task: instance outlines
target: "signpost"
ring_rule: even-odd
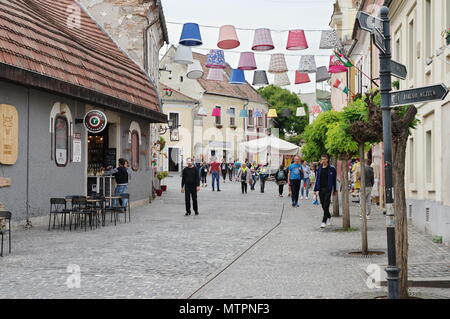
[[[383,53],[385,54],[386,52],[385,40],[386,40],[382,32],[379,28],[375,28],[372,34],[373,34],[375,46]]]
[[[391,68],[392,76],[394,76],[403,80],[405,80],[407,76],[407,70],[406,66],[393,60],[391,60]]]
[[[379,18],[360,11],[357,15],[357,20],[361,29],[365,31],[373,33],[375,28],[383,29],[382,28],[382,20]]]
[[[431,86],[412,89],[394,92],[390,94],[390,106],[396,106],[407,105],[438,100],[443,100],[448,95],[449,90],[445,84],[441,84],[439,85]]]

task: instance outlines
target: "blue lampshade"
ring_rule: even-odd
[[[229,83],[232,84],[245,84],[246,82],[245,75],[243,70],[235,69],[233,69],[231,79]]]
[[[240,112],[240,117],[243,118],[248,118],[248,111],[246,109],[242,109]]]
[[[179,43],[180,44],[186,46],[200,46],[203,44],[201,36],[200,31],[199,25],[195,23],[184,23],[183,28]]]
[[[256,109],[254,113],[254,117],[256,118],[260,118],[263,117],[263,113],[258,109]]]

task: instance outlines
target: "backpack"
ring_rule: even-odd
[[[276,177],[277,177],[277,180],[285,180],[286,178],[286,176],[284,170],[279,170]]]
[[[242,182],[246,182],[247,178],[248,168],[245,172],[243,171],[242,170],[241,176],[241,180]]]

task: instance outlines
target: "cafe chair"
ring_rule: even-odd
[[[8,229],[4,229],[0,228],[1,242],[1,246],[0,257],[3,257],[3,250],[4,236],[8,231],[9,247],[9,253],[11,253],[11,216],[12,216],[11,212],[5,211],[0,211],[0,218],[5,219],[8,221]]]
[[[83,196],[72,197],[72,206],[69,225],[70,231],[72,228],[72,224],[74,221],[74,229],[76,230],[79,224],[82,228],[84,221],[84,226],[85,232],[87,229],[87,219],[89,218],[90,227],[92,230],[93,224],[92,224],[95,211],[88,206],[87,201],[87,197]]]
[[[55,229],[56,220],[57,218],[60,226],[61,228],[61,225],[65,231],[67,216],[68,214],[70,220],[70,216],[71,212],[67,207],[67,202],[65,198],[51,198],[50,201],[50,205],[49,224],[48,229],[50,232],[52,216],[53,216],[53,229]]]

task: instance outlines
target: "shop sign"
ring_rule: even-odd
[[[106,128],[107,124],[107,119],[106,115],[102,112],[98,110],[92,110],[87,113],[84,118],[84,124],[87,130],[92,133],[99,133],[103,131]]]
[[[16,162],[18,157],[19,129],[19,116],[16,108],[10,105],[1,104],[0,107],[0,164],[9,165],[14,165]]]
[[[80,163],[82,159],[82,148],[81,135],[80,133],[76,133],[74,134],[73,145],[73,162],[76,163]]]

